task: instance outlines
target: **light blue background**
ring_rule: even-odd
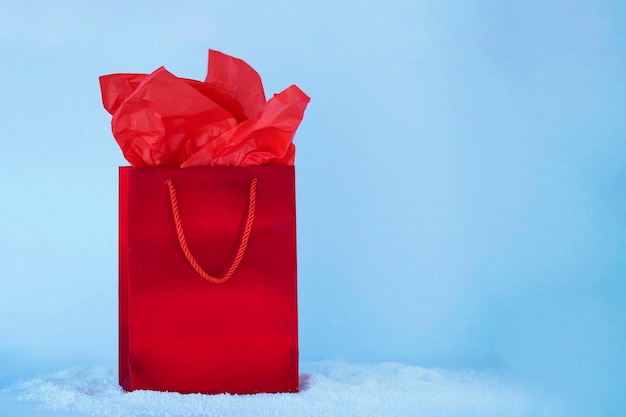
[[[396,361],[424,366],[490,368],[564,402],[556,415],[617,416],[626,413],[623,391],[626,381],[626,82],[626,3],[619,1],[488,1],[270,1],[260,2],[228,1],[44,1],[4,2],[0,7],[0,178],[2,183],[0,210],[0,385],[71,366],[117,362],[117,166],[126,164],[110,132],[110,117],[101,106],[98,76],[115,72],[150,72],[162,65],[181,77],[204,79],[208,47],[242,58],[261,73],[268,97],[294,82],[313,98],[296,137],[297,151],[300,339],[302,361],[332,359],[364,363]]]

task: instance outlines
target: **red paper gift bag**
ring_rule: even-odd
[[[298,392],[295,182],[293,166],[254,166],[246,167],[155,168],[120,167],[119,254],[120,385],[127,390],[145,389],[186,393],[221,393]]]

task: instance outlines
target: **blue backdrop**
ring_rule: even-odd
[[[626,25],[626,3],[619,1],[415,1],[183,1],[178,2],[66,1],[27,1],[0,5],[0,175],[3,190],[0,208],[0,384],[73,365],[114,363],[117,358],[117,166],[126,164],[110,132],[110,117],[102,107],[97,76],[115,72],[150,72],[162,65],[181,77],[204,79],[208,47],[245,59],[261,74],[268,97],[294,82],[313,98],[296,137],[301,360],[335,359],[356,362],[398,361],[425,366],[493,368],[535,389],[563,399],[565,415],[623,415],[626,405],[621,392],[626,383],[626,256]]]

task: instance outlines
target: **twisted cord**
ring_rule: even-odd
[[[215,277],[207,273],[198,263],[188,247],[182,225],[179,211],[176,191],[172,181],[169,177],[166,181],[168,185],[175,225],[180,246],[186,258],[195,271],[202,277],[208,281],[214,283],[222,283],[228,280],[236,271],[244,255],[248,242],[254,219],[255,213],[257,182],[257,178],[253,178],[250,185],[249,206],[244,230],[237,253],[232,263],[224,275],[220,277]]]

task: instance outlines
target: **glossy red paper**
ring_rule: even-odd
[[[177,77],[162,67],[150,74],[111,74],[100,77],[103,105],[112,116],[112,132],[125,157],[133,167],[249,166],[254,165],[293,165],[295,155],[293,139],[310,98],[294,85],[266,101],[261,80],[257,72],[242,60],[211,50],[209,54],[208,72],[204,82]]]
[[[120,168],[120,311],[119,377],[121,386],[127,390],[145,389],[186,393],[221,393],[298,392],[298,360],[295,187],[293,166],[264,166],[259,167],[160,168],[152,169]],[[176,186],[181,219],[190,249],[199,263],[209,273],[218,275],[227,268],[237,250],[247,209],[250,181],[257,178],[256,212],[245,254],[234,275],[222,284],[214,284],[202,278],[187,261],[179,246],[166,180],[170,179]]]

